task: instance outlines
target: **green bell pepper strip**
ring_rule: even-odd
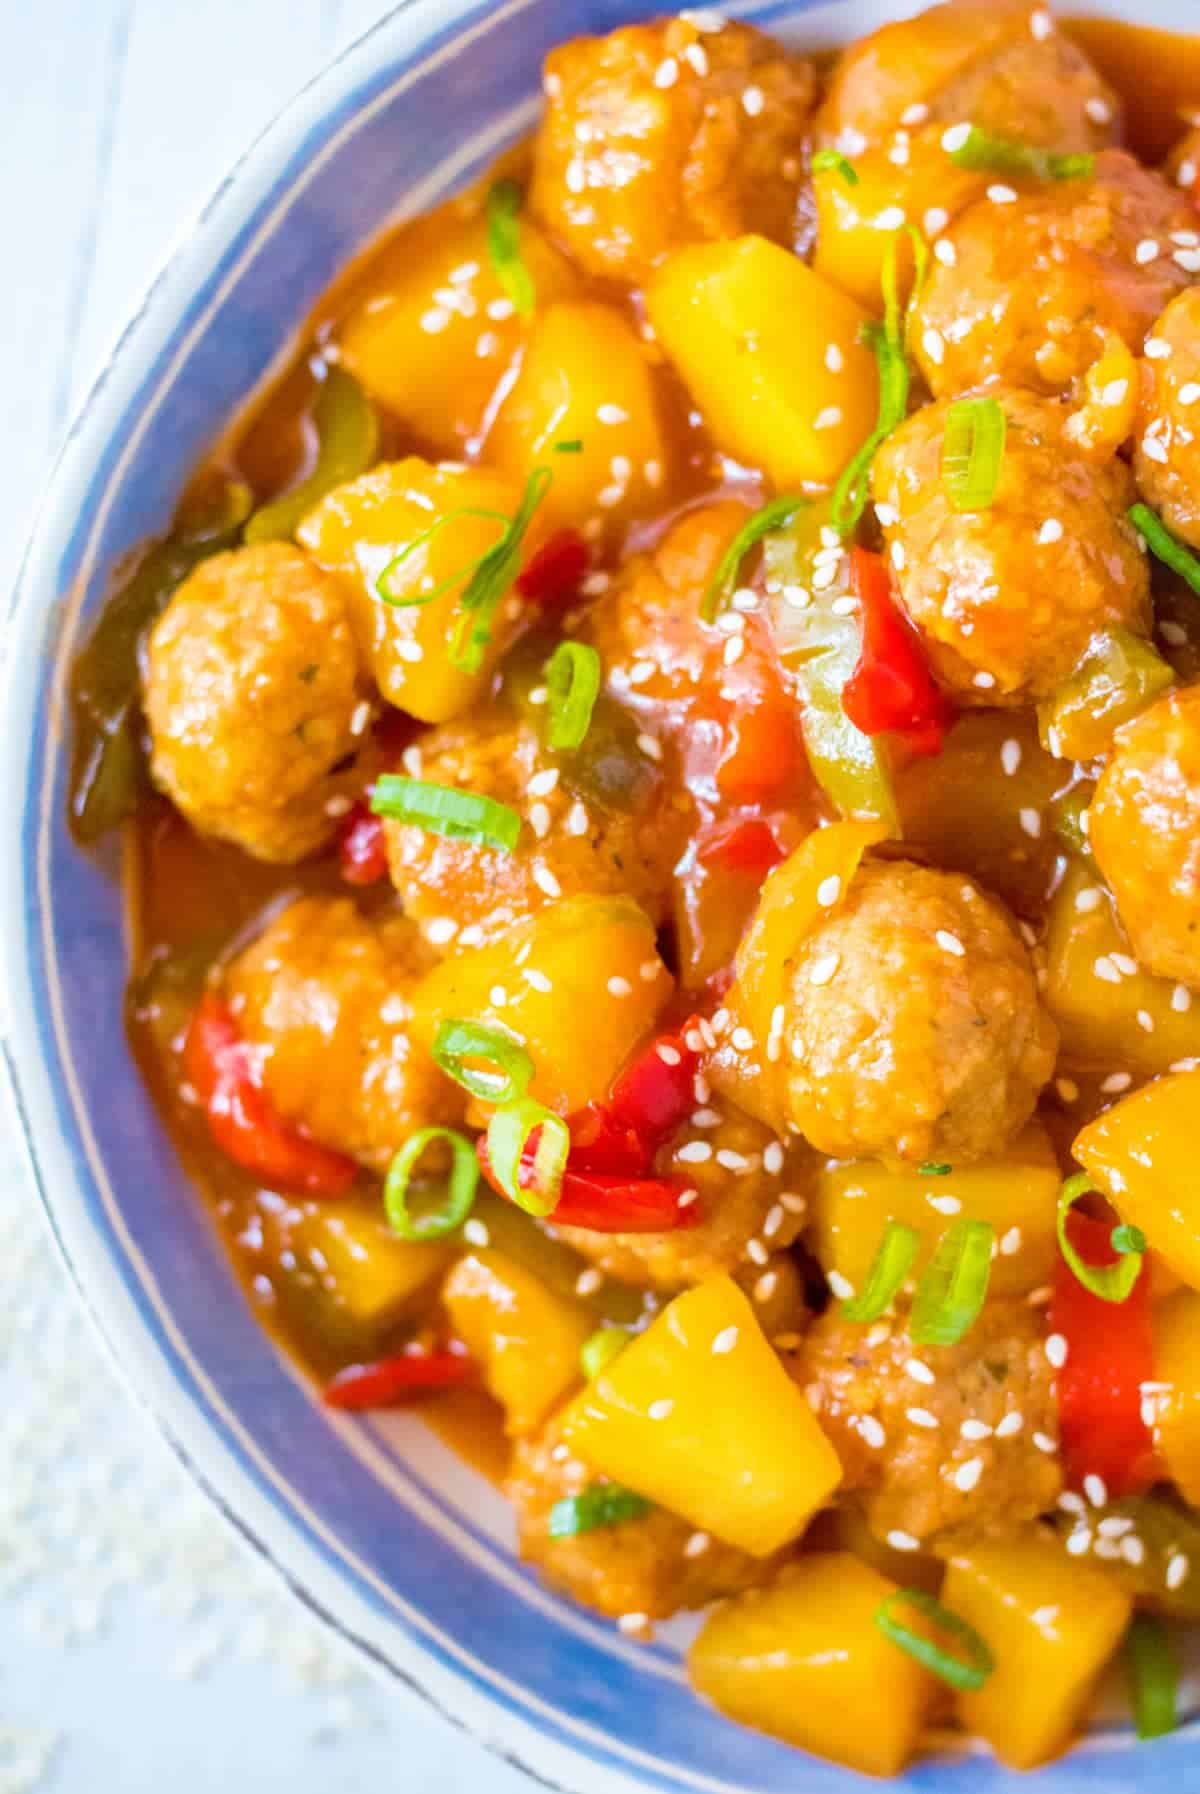
[[[202,561],[236,544],[253,502],[249,488],[239,481],[225,480],[200,517],[149,548],[130,578],[110,598],[76,664],[72,684],[73,733],[70,813],[73,832],[82,843],[91,843],[116,826],[132,811],[145,784],[140,738],[138,657],[143,637],[167,605],[175,590]]]
[[[879,817],[898,838],[900,825],[884,741],[865,735],[845,716],[841,694],[859,659],[862,642],[861,622],[856,614],[842,614],[834,606],[849,593],[841,579],[825,590],[813,590],[814,556],[821,547],[821,529],[830,522],[827,502],[806,507],[787,528],[765,538],[763,549],[770,622],[780,662],[799,688],[803,740],[813,775],[840,815],[847,817]],[[808,603],[798,608],[790,596],[798,590],[810,595]]]
[[[1057,757],[1084,761],[1109,751],[1115,729],[1147,707],[1153,699],[1176,682],[1173,670],[1147,640],[1119,627],[1094,639],[1076,671],[1052,697],[1038,706],[1039,735],[1045,748]]]
[[[292,537],[305,516],[333,489],[367,471],[377,457],[379,442],[378,416],[357,380],[338,365],[329,365],[312,406],[312,418],[317,437],[317,456],[312,470],[301,482],[257,509],[245,524],[244,541],[251,543]]]

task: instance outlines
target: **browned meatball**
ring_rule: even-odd
[[[1159,511],[1169,527],[1193,546],[1200,547],[1200,287],[1193,287],[1175,297],[1162,314],[1146,344],[1146,356],[1141,365],[1141,389],[1134,464],[1138,484],[1148,503]]]
[[[961,1163],[999,1151],[1031,1115],[1038,1093],[1053,1071],[1058,1035],[1040,1003],[1030,957],[1003,908],[966,877],[897,860],[865,863],[828,919],[797,942],[787,958],[775,1079],[758,1081],[778,1094],[779,1123],[801,1133],[818,1151],[837,1157]],[[740,1065],[765,1044],[739,1040],[740,1028],[722,1039],[713,1073],[734,1089]]]
[[[622,28],[602,38],[578,37],[550,53],[545,68],[546,114],[535,144],[532,208],[580,266],[592,274],[639,283],[668,252],[684,244],[755,232],[791,246],[814,81],[811,64],[750,27],[730,22],[707,31],[684,17]]]
[[[1194,251],[1176,242],[1175,234],[1195,230],[1195,212],[1181,191],[1122,151],[1102,152],[1091,178],[1043,183],[1019,196],[1002,176],[955,220],[943,240],[916,309],[913,342],[924,376],[936,396],[951,395],[995,378],[1049,394],[1066,392],[1102,354],[1108,337],[1115,334],[1136,352],[1169,299],[1191,281]]]
[[[574,1228],[555,1229],[558,1235],[610,1276],[641,1286],[672,1290],[747,1266],[749,1273],[766,1271],[769,1253],[792,1242],[802,1227],[806,1202],[803,1190],[810,1173],[793,1146],[786,1150],[768,1128],[723,1104],[698,1104],[690,1122],[659,1155],[655,1169],[659,1176],[684,1179],[697,1190],[701,1224],[661,1234],[609,1234]]]
[[[1200,685],[1165,695],[1117,732],[1114,748],[1088,811],[1089,837],[1095,857],[1116,898],[1119,915],[1142,967],[1152,973],[1200,988]]]
[[[1116,626],[1147,634],[1151,623],[1148,564],[1124,512],[1134,497],[1132,478],[1124,462],[1088,460],[1063,433],[1070,414],[1059,402],[1000,385],[986,390],[1006,414],[1006,441],[993,501],[986,509],[956,510],[942,477],[943,440],[950,400],[917,410],[883,445],[874,464],[872,487],[904,607],[923,635],[935,671],[962,703],[1022,705],[1049,696],[1074,672],[1093,635]]]
[[[604,1480],[571,1454],[554,1422],[539,1437],[518,1442],[505,1491],[516,1509],[521,1557],[535,1564],[551,1585],[612,1619],[638,1615],[658,1621],[768,1580],[781,1559],[755,1557],[694,1529],[687,1522],[659,1507],[622,1524],[553,1540],[549,1535],[550,1512],[556,1503]]]
[[[335,829],[338,804],[331,815],[328,776],[336,763],[355,749],[370,717],[359,686],[356,653],[338,586],[289,543],[269,542],[214,556],[200,565],[181,585],[149,637],[144,664],[144,702],[152,741],[151,774],[198,831],[233,842],[258,859],[291,864],[322,847]]]
[[[381,1172],[413,1132],[428,1124],[457,1122],[463,1111],[463,1095],[408,1038],[412,994],[431,958],[414,924],[399,916],[374,924],[364,919],[348,899],[312,898],[298,899],[281,911],[227,969],[226,991],[244,1037],[261,1051],[264,1085],[275,1107],[289,1120],[303,1125],[316,1139]]]
[[[1080,50],[1058,31],[1040,0],[951,0],[861,38],[840,58],[818,121],[824,136],[841,139],[848,153],[898,131],[940,122],[969,121],[997,135],[1058,151],[1099,150],[1115,138],[1119,116],[1117,98]]]
[[[477,945],[557,900],[583,894],[628,893],[657,921],[667,912],[672,867],[682,848],[679,822],[654,763],[631,744],[638,761],[639,787],[635,808],[623,809],[583,799],[544,750],[536,729],[499,708],[430,730],[405,756],[404,766],[421,779],[491,797],[517,811],[525,821],[521,836],[512,853],[438,835],[412,825],[390,820],[385,828],[391,874],[407,913],[424,924],[431,939],[442,945],[453,938]]]
[[[869,1329],[845,1321],[832,1310],[814,1324],[789,1363],[845,1467],[844,1490],[856,1492],[873,1533],[900,1545],[1014,1530],[1053,1505],[1063,1483],[1056,1453],[1057,1415],[1054,1381],[1038,1313],[1024,1301],[992,1299],[959,1345],[951,1348],[916,1348],[902,1321]]]

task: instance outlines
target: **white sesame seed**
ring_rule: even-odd
[[[1092,1506],[1098,1508],[1106,1506],[1108,1498],[1107,1489],[1104,1479],[1096,1473],[1090,1473],[1083,1479],[1083,1493]]]
[[[843,420],[843,413],[841,408],[835,405],[825,407],[818,413],[813,422],[813,428],[817,430],[836,428]]]
[[[987,690],[993,688],[996,682],[995,677],[992,673],[986,670],[981,670],[974,675],[973,683],[976,688]]]
[[[960,1492],[969,1493],[977,1486],[983,1473],[984,1463],[982,1458],[976,1457],[968,1460],[958,1467],[953,1476],[953,1482]]]
[[[530,987],[544,994],[549,994],[553,988],[552,981],[545,973],[535,968],[525,968],[522,973],[523,980],[528,983]]]
[[[925,213],[922,221],[925,234],[931,238],[937,237],[946,227],[949,221],[949,214],[943,207],[931,207]]]
[[[1171,353],[1171,345],[1166,339],[1149,337],[1144,341],[1143,352],[1148,359],[1155,360],[1168,358]]]
[[[1014,776],[1020,766],[1022,755],[1022,750],[1020,742],[1014,738],[1007,738],[1002,745],[1000,753],[1001,762],[1004,773],[1008,776]]]
[[[1038,9],[1030,16],[1030,28],[1032,36],[1038,41],[1044,41],[1052,35],[1054,28],[1053,20],[1050,14],[1043,9]]]
[[[1061,540],[1064,534],[1062,522],[1056,518],[1049,518],[1042,525],[1038,532],[1037,541],[1043,545],[1053,544]]]
[[[1096,887],[1086,887],[1077,893],[1073,905],[1078,913],[1090,913],[1099,908],[1103,900],[1101,891]]]
[[[951,1195],[927,1195],[926,1199],[930,1207],[942,1215],[952,1216],[961,1212],[962,1205],[960,1199]]]
[[[868,1446],[874,1449],[882,1449],[886,1442],[886,1433],[880,1422],[873,1415],[868,1415],[861,1418],[858,1429],[863,1440]]]
[[[1092,1534],[1090,1528],[1082,1527],[1073,1530],[1068,1536],[1065,1542],[1065,1548],[1071,1556],[1084,1556],[1092,1546]]]
[[[811,986],[823,986],[829,984],[835,976],[841,963],[840,953],[832,952],[820,956],[811,967],[808,980]]]
[[[875,221],[878,229],[885,231],[897,230],[903,227],[906,222],[906,214],[903,208],[897,205],[891,205],[880,211]]]
[[[750,85],[743,90],[741,97],[742,108],[749,117],[757,117],[762,113],[765,103],[765,97],[761,88],[755,85]]]
[[[1005,1439],[1014,1437],[1022,1432],[1024,1424],[1024,1417],[1020,1412],[1014,1411],[1005,1415],[997,1424],[994,1430],[996,1438]]]
[[[599,422],[607,426],[614,426],[628,421],[629,414],[623,407],[611,402],[606,402],[597,407],[596,415]]]
[[[775,1176],[781,1174],[784,1164],[784,1150],[782,1144],[776,1140],[772,1140],[763,1150],[763,1169],[769,1176]]]
[[[1046,1358],[1053,1368],[1060,1369],[1066,1364],[1068,1352],[1068,1346],[1066,1338],[1060,1333],[1050,1334],[1046,1341],[1044,1349]]]
[[[647,1411],[649,1418],[656,1421],[668,1418],[674,1410],[674,1401],[670,1398],[660,1398],[650,1404]]]
[[[458,931],[458,925],[453,919],[444,917],[432,919],[426,929],[426,934],[431,943],[435,945],[445,945],[454,938]]]
[[[657,762],[661,761],[663,752],[661,744],[657,738],[647,733],[642,733],[637,736],[637,745],[640,751],[647,757]]]
[[[1022,1242],[1022,1231],[1019,1226],[1013,1226],[1007,1230],[1001,1238],[999,1244],[999,1253],[1004,1256],[1014,1256],[1019,1252]]]
[[[1086,1511],[1086,1505],[1081,1496],[1073,1491],[1064,1491],[1057,1497],[1057,1506],[1060,1510],[1080,1516],[1083,1516]]]
[[[553,791],[559,782],[560,774],[559,769],[555,767],[542,770],[529,779],[526,789],[530,796],[538,797],[547,795]]]
[[[920,1549],[919,1540],[912,1535],[899,1529],[894,1529],[886,1534],[886,1542],[894,1550],[905,1552],[914,1552]]]
[[[991,1436],[993,1429],[986,1423],[974,1418],[969,1418],[960,1425],[960,1433],[962,1437],[970,1442],[979,1442]]]
[[[1093,963],[1093,974],[1102,981],[1116,984],[1120,983],[1121,974],[1110,957],[1101,955]]]
[[[968,122],[962,122],[952,126],[943,132],[941,140],[942,146],[948,153],[952,153],[964,147],[972,133],[972,125]]]
[[[580,1273],[576,1281],[575,1288],[578,1294],[585,1297],[596,1292],[602,1287],[604,1279],[602,1273],[595,1267],[589,1267]]]
[[[753,1050],[755,1044],[754,1037],[750,1030],[744,1027],[739,1027],[732,1032],[731,1043],[735,1050],[742,1052],[748,1052]]]
[[[823,907],[829,907],[837,903],[841,893],[841,877],[835,873],[822,880],[817,889],[817,901]]]
[[[696,74],[702,78],[706,77],[709,72],[709,62],[706,50],[700,43],[692,43],[687,46],[683,53]]]
[[[940,929],[935,933],[935,939],[938,945],[942,950],[955,957],[965,957],[966,950],[961,940],[948,930]]]
[[[713,1148],[710,1142],[700,1140],[687,1142],[677,1150],[675,1157],[681,1163],[702,1163],[708,1161],[713,1155]]]
[[[530,807],[528,814],[528,819],[536,837],[540,840],[545,838],[549,834],[552,823],[551,813],[547,805],[542,802],[535,802]]]
[[[661,90],[667,90],[677,82],[679,72],[678,63],[674,57],[667,57],[658,65],[654,77],[654,86]]]
[[[855,1292],[854,1287],[842,1273],[835,1269],[828,1272],[827,1279],[830,1289],[839,1300],[848,1300],[853,1299]]]
[[[539,862],[535,868],[532,875],[534,883],[542,890],[544,894],[552,898],[558,898],[562,896],[561,886],[558,880],[548,867]]]
[[[1176,984],[1172,992],[1171,1001],[1171,1007],[1173,1011],[1181,1013],[1186,1012],[1191,1006],[1192,996],[1187,987],[1181,984]]]
[[[1179,388],[1177,397],[1180,404],[1186,406],[1190,406],[1200,400],[1200,383],[1192,382],[1187,382]]]
[[[695,1532],[688,1539],[684,1549],[686,1557],[693,1558],[703,1555],[709,1548],[711,1543],[710,1534],[703,1532]]]
[[[934,1385],[936,1381],[935,1373],[930,1367],[921,1361],[910,1357],[905,1366],[906,1374],[913,1380],[928,1386]]]
[[[1119,1072],[1108,1075],[1102,1082],[1100,1086],[1101,1091],[1106,1094],[1117,1094],[1129,1089],[1133,1081],[1131,1074],[1124,1072]]]
[[[1114,407],[1124,402],[1129,392],[1129,380],[1125,378],[1121,378],[1108,382],[1101,390],[1099,396],[1101,403],[1107,407]]]
[[[906,1410],[906,1416],[910,1423],[923,1429],[936,1429],[939,1423],[935,1415],[926,1409],[918,1407],[911,1407]]]
[[[617,1622],[618,1629],[623,1634],[629,1636],[646,1635],[650,1629],[650,1622],[648,1616],[643,1613],[628,1613],[620,1616]]]
[[[1160,245],[1155,239],[1142,239],[1135,247],[1134,256],[1135,262],[1139,265],[1145,265],[1157,259],[1160,253]]]
[[[1040,812],[1034,808],[1024,807],[1019,810],[1019,821],[1022,830],[1033,839],[1039,838],[1042,832],[1042,818]]]
[[[1133,1530],[1134,1522],[1132,1518],[1126,1515],[1111,1515],[1101,1519],[1096,1528],[1097,1533],[1101,1536],[1119,1539],[1129,1532]]]
[[[1175,1552],[1168,1560],[1165,1572],[1165,1584],[1168,1589],[1174,1591],[1180,1588],[1188,1576],[1190,1569],[1190,1561],[1184,1553]]]
[[[1015,203],[1018,197],[1016,190],[1004,183],[992,183],[987,190],[987,196],[994,203],[1000,205]]]
[[[1172,258],[1179,267],[1190,273],[1200,272],[1200,248],[1178,248],[1173,251]]]
[[[942,237],[935,242],[933,253],[937,260],[943,265],[952,267],[957,264],[957,251],[952,241],[948,238]]]
[[[626,997],[632,994],[632,986],[628,980],[621,976],[615,974],[607,980],[607,988],[610,994],[618,998]]]
[[[945,352],[945,341],[942,335],[936,328],[929,326],[922,332],[922,345],[926,355],[933,364],[939,366],[944,362]]]
[[[844,370],[844,357],[842,349],[835,342],[830,342],[825,349],[824,358],[824,364],[828,371],[836,374]]]
[[[1091,121],[1101,125],[1110,123],[1113,116],[1112,106],[1102,97],[1098,95],[1093,95],[1086,101],[1084,109],[1086,114]]]
[[[490,1233],[485,1223],[477,1217],[471,1217],[463,1225],[462,1231],[464,1238],[469,1244],[483,1248],[487,1247],[490,1242]]]

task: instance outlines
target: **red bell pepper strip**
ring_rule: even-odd
[[[786,857],[770,823],[760,818],[736,819],[715,825],[701,833],[697,842],[697,857],[702,863],[761,875],[771,870]]]
[[[803,768],[798,714],[781,689],[764,686],[755,691],[752,687],[731,712],[726,732],[726,750],[716,770],[716,783],[723,797],[733,803],[758,804],[779,793],[799,777]]]
[[[184,1069],[205,1111],[212,1138],[225,1155],[270,1188],[317,1197],[335,1197],[346,1193],[358,1175],[355,1160],[317,1143],[278,1115],[262,1089],[259,1062],[241,1037],[228,1004],[213,991],[207,991],[195,1012],[184,1046]]]
[[[464,1352],[448,1349],[421,1353],[409,1352],[375,1362],[350,1365],[338,1373],[323,1390],[322,1398],[326,1405],[344,1410],[359,1411],[395,1407],[428,1395],[476,1381],[478,1377],[478,1368]]]
[[[568,1159],[555,1209],[547,1218],[554,1225],[573,1226],[604,1233],[660,1233],[697,1224],[701,1217],[692,1187],[677,1179],[644,1178],[576,1170]],[[476,1147],[482,1172],[497,1193],[508,1197],[493,1173],[486,1146],[486,1136],[481,1136]],[[532,1185],[536,1133],[523,1154],[519,1174],[522,1187]]]
[[[569,1164],[577,1171],[635,1178],[644,1177],[652,1168],[653,1150],[633,1127],[621,1125],[602,1104],[592,1103],[569,1118],[568,1125],[571,1137]]]
[[[913,754],[938,754],[954,713],[935,683],[923,654],[917,632],[893,599],[890,575],[882,557],[856,546],[851,552],[853,581],[860,605],[863,636],[860,659],[842,691],[842,705],[848,719],[868,737],[888,732],[902,735]]]
[[[1117,1306],[1086,1289],[1060,1254],[1056,1269],[1049,1318],[1050,1329],[1066,1341],[1066,1363],[1056,1372],[1061,1450],[1068,1480],[1078,1488],[1088,1474],[1100,1475],[1109,1496],[1116,1498],[1146,1489],[1165,1474],[1155,1455],[1154,1440],[1143,1419],[1141,1385],[1154,1377],[1150,1300],[1151,1274],[1144,1263],[1128,1298]],[[1071,1243],[1087,1264],[1112,1264],[1118,1256],[1111,1243],[1112,1225],[1073,1211],[1066,1219]]]
[[[571,597],[588,571],[590,564],[590,551],[582,536],[572,529],[564,529],[551,536],[530,558],[516,580],[516,587],[521,596],[538,603],[552,603]]]
[[[663,1142],[680,1126],[695,1105],[694,1091],[698,1057],[685,1041],[694,1024],[688,1021],[678,1032],[659,1036],[643,1049],[617,1078],[605,1108],[616,1125],[631,1130],[651,1149]]]
[[[376,883],[386,876],[388,867],[383,819],[372,813],[367,802],[359,801],[347,814],[342,823],[338,839],[339,868],[344,881],[355,885],[364,886]]]

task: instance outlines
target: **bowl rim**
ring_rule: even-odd
[[[385,1648],[373,1642],[351,1616],[355,1601],[291,1520],[282,1524],[223,1441],[214,1420],[180,1397],[169,1369],[149,1362],[138,1319],[104,1298],[84,1267],[88,1244],[51,1189],[43,1159],[51,1143],[41,1139],[40,1093],[30,1087],[44,1067],[29,992],[19,915],[31,901],[20,851],[0,861],[0,955],[13,996],[0,1026],[0,1054],[25,1157],[58,1255],[123,1387],[236,1535],[320,1620],[334,1629],[368,1664],[500,1758],[558,1794],[643,1794],[662,1783],[639,1773],[633,1757],[625,1770],[590,1757],[586,1744],[562,1743],[547,1735],[533,1710],[513,1711],[464,1667],[439,1663],[419,1636],[405,1626],[391,1628]],[[146,370],[169,342],[199,268],[212,266],[212,247],[227,247],[303,137],[306,125],[316,125],[378,67],[382,42],[397,71],[421,61],[435,42],[459,48],[496,13],[518,14],[537,0],[399,0],[280,107],[175,235],[75,414],[42,487],[6,613],[3,688],[8,719],[23,715],[38,677],[13,649],[14,639],[49,608],[73,611],[78,595],[56,582],[57,560],[69,533],[65,517],[74,490],[83,490]],[[864,26],[921,9],[915,0],[774,0],[773,13],[812,14],[820,29],[832,15],[858,17]],[[12,779],[0,791],[10,844],[22,840],[30,791]],[[1076,0],[1077,12],[1128,17],[1131,0]],[[61,728],[63,667],[52,643],[52,727]],[[754,5],[754,0],[737,0],[721,9],[732,16]],[[1155,0],[1156,9],[1173,10],[1179,0]]]

